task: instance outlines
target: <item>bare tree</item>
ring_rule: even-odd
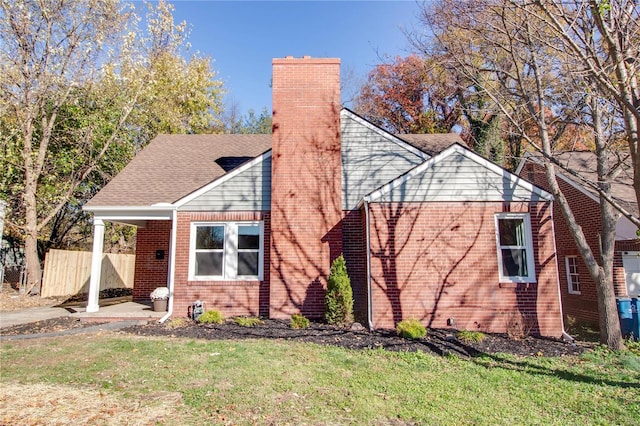
[[[113,162],[125,163],[130,157],[123,146],[126,141],[134,144],[132,152],[149,140],[149,136],[163,129],[192,131],[209,127],[210,109],[216,110],[219,82],[213,82],[209,59],[186,61],[176,54],[182,46],[185,23],[174,25],[171,6],[161,1],[150,9],[147,19],[147,32],[139,30],[133,7],[114,0],[0,0],[0,140],[3,156],[1,165],[8,171],[0,182],[1,187],[10,201],[8,228],[24,239],[28,286],[38,293],[41,277],[38,241],[82,186],[96,186],[90,177],[99,172],[107,159],[105,169],[118,170]],[[78,204],[70,210],[80,211]]]
[[[446,1],[435,7],[424,6],[423,22],[433,30],[436,43],[424,45],[427,52],[436,48],[449,59],[450,68],[472,82],[485,93],[523,139],[542,154],[548,185],[562,211],[579,250],[597,287],[600,318],[601,342],[615,349],[623,348],[613,289],[613,254],[615,238],[615,227],[619,214],[613,207],[629,216],[611,197],[611,181],[619,170],[609,161],[615,134],[606,134],[606,128],[615,133],[615,126],[605,126],[603,107],[607,98],[612,96],[620,103],[632,154],[637,145],[637,120],[633,125],[633,96],[620,88],[613,96],[614,80],[625,76],[625,84],[632,87],[625,61],[631,48],[625,43],[626,49],[622,60],[616,60],[614,55],[604,54],[612,50],[608,38],[629,38],[629,42],[637,41],[637,31],[623,32],[617,20],[614,26],[599,13],[597,18],[593,13],[602,10],[594,0],[589,8],[579,7],[580,3],[531,2],[503,0],[478,0],[465,2]],[[570,124],[587,123],[593,129],[594,153],[598,160],[598,178],[596,182],[584,180],[585,184],[597,190],[601,199],[602,232],[599,257],[589,244],[556,180],[556,170],[560,165],[554,158],[555,146]],[[598,33],[604,24],[610,32],[599,37],[587,35]],[[625,18],[638,13],[626,7]],[[585,63],[581,70],[575,71],[575,63]],[[612,80],[606,83],[605,70]],[[580,176],[574,171],[568,171],[575,176]],[[637,218],[629,217],[638,225]],[[610,77],[615,69],[616,77]],[[637,115],[637,91],[635,101]],[[563,29],[561,21],[568,27]]]

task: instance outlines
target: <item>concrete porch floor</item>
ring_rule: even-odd
[[[157,312],[153,311],[152,302],[133,302],[130,297],[124,297],[99,301],[99,312],[86,312],[86,302],[64,306],[65,309],[70,312],[69,316],[80,319],[82,321],[106,321],[129,320],[139,320],[156,321],[162,318],[167,312]]]

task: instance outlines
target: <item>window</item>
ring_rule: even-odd
[[[571,294],[579,294],[581,293],[580,289],[579,276],[577,264],[577,256],[566,256],[565,259],[566,271],[567,275],[568,291]]]
[[[531,233],[530,219],[528,214],[522,214],[504,213],[496,215],[496,235],[497,239],[500,281],[525,282],[535,282],[535,274],[533,258],[533,247]]]
[[[225,222],[223,223],[191,223],[191,232],[189,280],[213,280],[262,279],[263,261],[263,227],[261,222]]]

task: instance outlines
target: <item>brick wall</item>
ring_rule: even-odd
[[[579,252],[563,215],[558,205],[554,205],[554,213],[557,253],[560,273],[559,274],[563,310],[565,317],[592,324],[597,327],[599,319],[596,286]],[[598,237],[602,230],[602,225],[599,204],[593,199],[563,180],[558,178],[559,187],[565,195],[578,222],[582,228],[588,243],[597,259],[600,255]],[[614,286],[615,294],[619,296],[626,296],[626,286],[621,251],[629,251],[637,249],[639,245],[637,241],[617,241],[614,256]],[[568,285],[565,264],[565,256],[577,256],[580,287],[580,294],[572,294],[568,292]],[[540,187],[549,190],[549,186],[542,166],[528,161],[522,169],[521,175]]]
[[[150,299],[150,294],[155,288],[167,286],[170,238],[171,236],[171,221],[168,220],[164,221],[147,221],[147,227],[137,229],[136,244],[136,256],[134,277],[133,300],[143,301]],[[156,250],[164,250],[164,259],[156,259]]]
[[[451,319],[455,328],[496,332],[504,332],[525,320],[525,327],[548,336],[561,336],[562,326],[550,203],[465,203],[370,204],[371,245],[372,305],[374,328],[391,328],[402,319],[415,318],[430,327],[447,327]],[[528,284],[500,284],[499,278],[494,215],[499,212],[530,212],[534,247],[537,282]]]
[[[340,107],[339,59],[315,59],[307,57],[297,58],[273,59],[273,104],[271,226],[272,230],[270,272],[270,317],[284,318],[299,312],[310,318],[324,317],[324,294],[331,261],[342,252],[341,217],[341,166],[339,113]]]
[[[176,256],[173,309],[173,316],[178,317],[186,317],[190,305],[197,300],[205,301],[205,310],[218,310],[226,317],[245,315],[258,316],[268,316],[269,281],[270,235],[270,212],[178,212]],[[189,266],[189,251],[191,224],[195,221],[264,221],[264,262],[263,281],[254,280],[238,281],[190,281],[188,276]]]
[[[363,325],[367,325],[367,299],[366,276],[366,252],[365,223],[364,210],[343,211],[342,229],[343,243],[343,253],[346,263],[347,271],[350,279],[354,300],[354,311],[355,319]]]
[[[623,252],[629,252],[640,251],[640,240],[628,240],[626,241],[616,241],[614,257],[614,288],[615,294],[621,297],[625,297],[628,296],[626,284],[626,280],[622,257]]]

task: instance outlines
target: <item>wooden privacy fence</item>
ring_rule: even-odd
[[[45,260],[41,297],[69,296],[81,293],[88,293],[91,268],[92,252],[58,250],[52,249],[47,254]],[[133,288],[133,284],[135,261],[135,254],[116,254],[108,253],[103,255],[101,277],[100,290],[112,288]]]

